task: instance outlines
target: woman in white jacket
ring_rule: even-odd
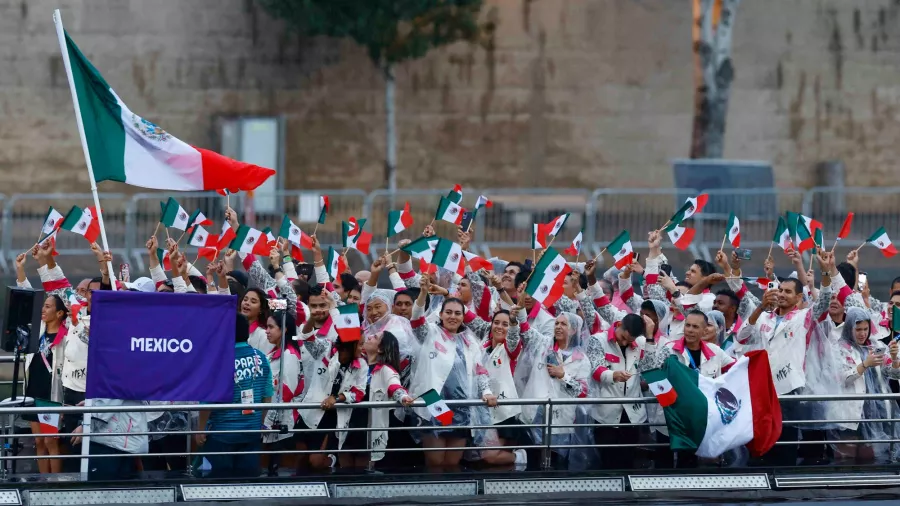
[[[268,342],[272,345],[272,351],[266,355],[269,360],[274,390],[276,398],[273,402],[292,402],[294,398],[301,394],[303,389],[300,355],[292,338],[296,335],[296,324],[294,318],[286,312],[277,309],[267,320],[266,333]],[[295,421],[295,409],[275,410],[269,409],[263,424],[270,429],[293,429]],[[282,442],[291,439],[291,432],[269,433],[263,435],[263,442],[268,450],[276,450],[287,449]],[[280,459],[281,455],[269,455],[268,471],[270,476],[277,476],[278,468],[282,460],[284,460],[286,466],[290,466],[292,459]],[[284,341],[284,353],[282,357],[282,341]]]
[[[588,392],[588,381],[591,375],[591,363],[585,352],[588,339],[588,332],[581,317],[573,313],[562,312],[556,319],[553,336],[537,336],[526,343],[526,354],[531,362],[529,376],[522,398],[585,398]],[[562,426],[576,424],[576,418],[588,421],[587,409],[573,405],[555,405],[552,409],[552,440],[554,444],[590,443],[593,439],[589,428],[576,429]],[[543,423],[545,416],[545,407],[523,406],[522,420],[528,424]],[[572,457],[583,458],[585,454],[577,450],[559,449],[554,451],[554,455],[568,461],[568,465],[578,469],[580,463]],[[536,444],[543,444],[543,431],[532,429],[531,433]]]
[[[440,324],[427,322],[425,316],[425,300],[432,282],[427,274],[420,277],[421,291],[414,306],[411,324],[415,337],[422,345],[413,367],[410,390],[412,395],[418,397],[432,390],[445,400],[482,399],[490,406],[496,405],[496,398],[492,393],[487,371],[482,362],[483,350],[475,335],[464,325],[465,307],[459,299],[447,298],[442,302],[439,314]],[[414,408],[420,420],[420,426],[430,428],[420,433],[425,448],[443,449],[424,452],[428,469],[449,471],[457,467],[464,452],[448,449],[466,446],[469,438],[474,436],[477,445],[479,434],[473,434],[469,426],[489,424],[490,416],[483,407],[452,407],[453,415],[452,426],[444,427],[432,417],[427,407]]]
[[[367,382],[363,401],[382,402],[390,399],[409,407],[414,401],[401,384],[398,370],[400,358],[398,338],[389,331],[384,331],[366,339],[363,346],[368,364]],[[366,469],[370,461],[380,461],[384,456],[383,450],[387,447],[390,431],[380,430],[369,433],[361,431],[345,432],[337,433],[342,442],[342,448],[364,450],[367,446],[367,439],[371,433],[371,454],[364,452],[352,454],[353,466],[358,469]],[[350,428],[387,428],[391,409],[380,409],[354,409],[350,421]]]
[[[889,346],[872,338],[872,325],[869,314],[863,309],[852,307],[847,309],[838,349],[842,368],[844,392],[848,394],[877,394],[892,393],[887,380],[900,378],[900,360],[897,355],[900,349],[896,340],[891,340]],[[844,440],[876,440],[893,439],[892,422],[866,422],[867,418],[884,420],[898,417],[898,404],[891,400],[858,400],[831,403],[828,410],[829,418],[858,421],[839,424],[838,437]],[[853,460],[859,463],[869,463],[878,458],[887,456],[888,444],[842,444],[834,446],[836,457]]]
[[[264,291],[258,288],[249,288],[245,293],[239,307],[241,313],[247,318],[250,323],[250,337],[248,341],[249,345],[267,355],[274,350],[274,345],[269,342],[266,333],[266,327],[268,319],[268,296]]]

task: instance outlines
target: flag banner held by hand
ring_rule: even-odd
[[[40,428],[40,433],[45,434],[55,434],[59,433],[60,417],[60,413],[42,413],[37,415]],[[46,407],[51,409],[60,407],[62,404],[35,398],[35,406],[42,408]]]
[[[546,225],[542,224],[533,224],[532,243],[531,249],[545,249],[547,246],[547,230]]]
[[[460,204],[463,196],[462,189],[461,185],[456,184],[453,188],[447,195],[446,199],[456,204]]]
[[[848,237],[851,230],[852,223],[854,216],[854,212],[849,212],[843,223],[839,233],[836,240],[840,240],[844,239]]]
[[[670,356],[660,368],[644,372],[643,377],[663,408],[670,437],[670,446],[673,451],[695,451],[700,458],[715,458],[732,449],[746,445],[753,457],[761,456],[774,446],[782,431],[782,414],[769,365],[768,354],[764,349],[749,352],[738,360],[726,373],[715,379],[700,375],[697,371],[681,364],[676,356]]]
[[[61,228],[75,233],[84,237],[90,243],[95,243],[100,234],[100,230],[99,223],[95,217],[95,212],[93,206],[83,209],[77,206],[73,206],[63,221]]]
[[[327,215],[330,210],[330,201],[328,196],[320,196],[320,212],[317,224],[325,224],[326,222]]]
[[[360,311],[358,304],[346,304],[337,308],[339,316],[334,322],[334,327],[338,335],[339,341],[344,342],[360,341],[361,337],[361,330],[359,313]]]
[[[634,254],[628,231],[623,230],[613,241],[608,244],[606,249],[615,258],[615,266],[620,269],[622,269],[633,262]]]
[[[173,228],[184,231],[188,228],[190,215],[186,211],[175,199],[170,197],[165,205],[160,222],[166,227]]]
[[[740,248],[740,223],[736,215],[732,212],[730,214],[727,226],[727,233],[726,231],[727,240],[732,246],[734,248]]]
[[[403,210],[395,211],[389,211],[387,229],[387,237],[391,237],[402,232],[408,228],[413,224],[413,218],[410,209],[410,205],[407,201]]]
[[[545,225],[547,232],[547,236],[556,236],[560,231],[569,218],[570,213],[566,213],[555,218],[549,222]]]
[[[41,234],[45,236],[54,232],[60,228],[64,219],[63,215],[51,206],[46,214],[42,227]]]
[[[681,250],[686,250],[692,242],[695,236],[696,231],[692,228],[683,226],[682,224],[673,222],[665,228],[665,230],[674,246]]]
[[[240,225],[235,237],[230,244],[230,248],[241,253],[268,256],[271,250],[267,237],[263,235],[261,231],[246,225]]]
[[[435,220],[442,220],[460,226],[465,209],[458,205],[458,204],[447,198],[443,197],[442,196],[435,216]]]
[[[466,259],[459,244],[449,240],[440,238],[435,249],[431,262],[439,267],[455,273],[461,276],[465,275]]]
[[[279,236],[288,240],[292,244],[307,249],[311,249],[313,245],[312,237],[306,234],[291,220],[287,214],[285,214],[280,227]]]
[[[483,207],[489,208],[493,206],[493,202],[483,195],[480,195],[475,203],[474,210],[477,211]]]
[[[449,408],[444,400],[436,390],[432,389],[424,393],[421,397],[426,404],[429,413],[442,425],[446,426],[452,424],[453,415],[453,411]]]
[[[575,238],[570,246],[566,249],[564,251],[565,254],[573,256],[576,256],[580,254],[583,241],[583,228]]]
[[[792,240],[792,236],[787,226],[787,223],[784,217],[779,216],[779,218],[775,233],[773,237],[773,242],[783,249],[785,252],[790,251],[793,247]]]
[[[546,308],[550,307],[563,295],[565,277],[573,270],[564,259],[555,249],[551,248],[546,250],[537,263],[526,286],[525,291]]]
[[[428,263],[432,263],[433,252],[437,245],[440,238],[432,237],[425,237],[423,236],[400,248],[411,256],[424,261]]]
[[[83,54],[66,33],[65,41],[84,129],[84,134],[96,182],[115,181],[146,188],[181,191],[216,190],[226,188],[233,190],[254,190],[275,173],[274,170],[231,159],[214,152],[187,144],[151,122],[132,112],[106,82],[100,73]]]
[[[685,203],[670,219],[670,223],[680,223],[690,218],[694,215],[702,211],[708,201],[708,194],[700,194],[700,195],[686,199]]]
[[[889,258],[895,256],[898,252],[892,243],[883,226],[867,239],[867,243],[871,244],[879,249],[884,257]]]

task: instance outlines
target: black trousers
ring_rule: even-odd
[[[631,444],[636,445],[639,441],[639,427],[632,426],[623,408],[619,421],[624,426],[614,427],[595,427],[594,432],[595,444]],[[599,448],[602,469],[633,469],[636,448]]]
[[[137,457],[133,456],[132,454],[111,448],[102,444],[90,442],[90,451],[91,455],[118,455],[115,457],[105,457],[89,458],[89,465],[88,480],[126,480],[136,478],[138,474],[137,467]],[[79,459],[69,459],[77,462]]]

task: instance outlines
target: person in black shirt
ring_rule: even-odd
[[[53,380],[59,381],[58,375],[53,375],[53,361],[54,347],[61,342],[65,334],[65,329],[63,323],[67,317],[68,311],[61,298],[56,295],[50,295],[45,299],[41,312],[42,325],[38,352],[28,357],[26,369],[27,373],[25,395],[32,398],[47,401],[55,400],[52,392]],[[60,455],[59,439],[55,437],[35,437],[36,455]],[[62,471],[62,461],[58,459],[38,459],[38,466],[41,473],[58,473]],[[42,429],[37,415],[23,415],[24,419],[30,421],[33,434],[38,434],[46,431]],[[58,427],[58,418],[52,417],[49,422],[56,421]]]

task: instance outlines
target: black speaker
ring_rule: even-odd
[[[7,290],[7,303],[5,319],[5,326],[0,343],[2,350],[8,352],[14,352],[18,346],[20,353],[34,353],[38,351],[39,347],[41,319],[41,312],[45,297],[42,290],[30,290],[9,286]]]

